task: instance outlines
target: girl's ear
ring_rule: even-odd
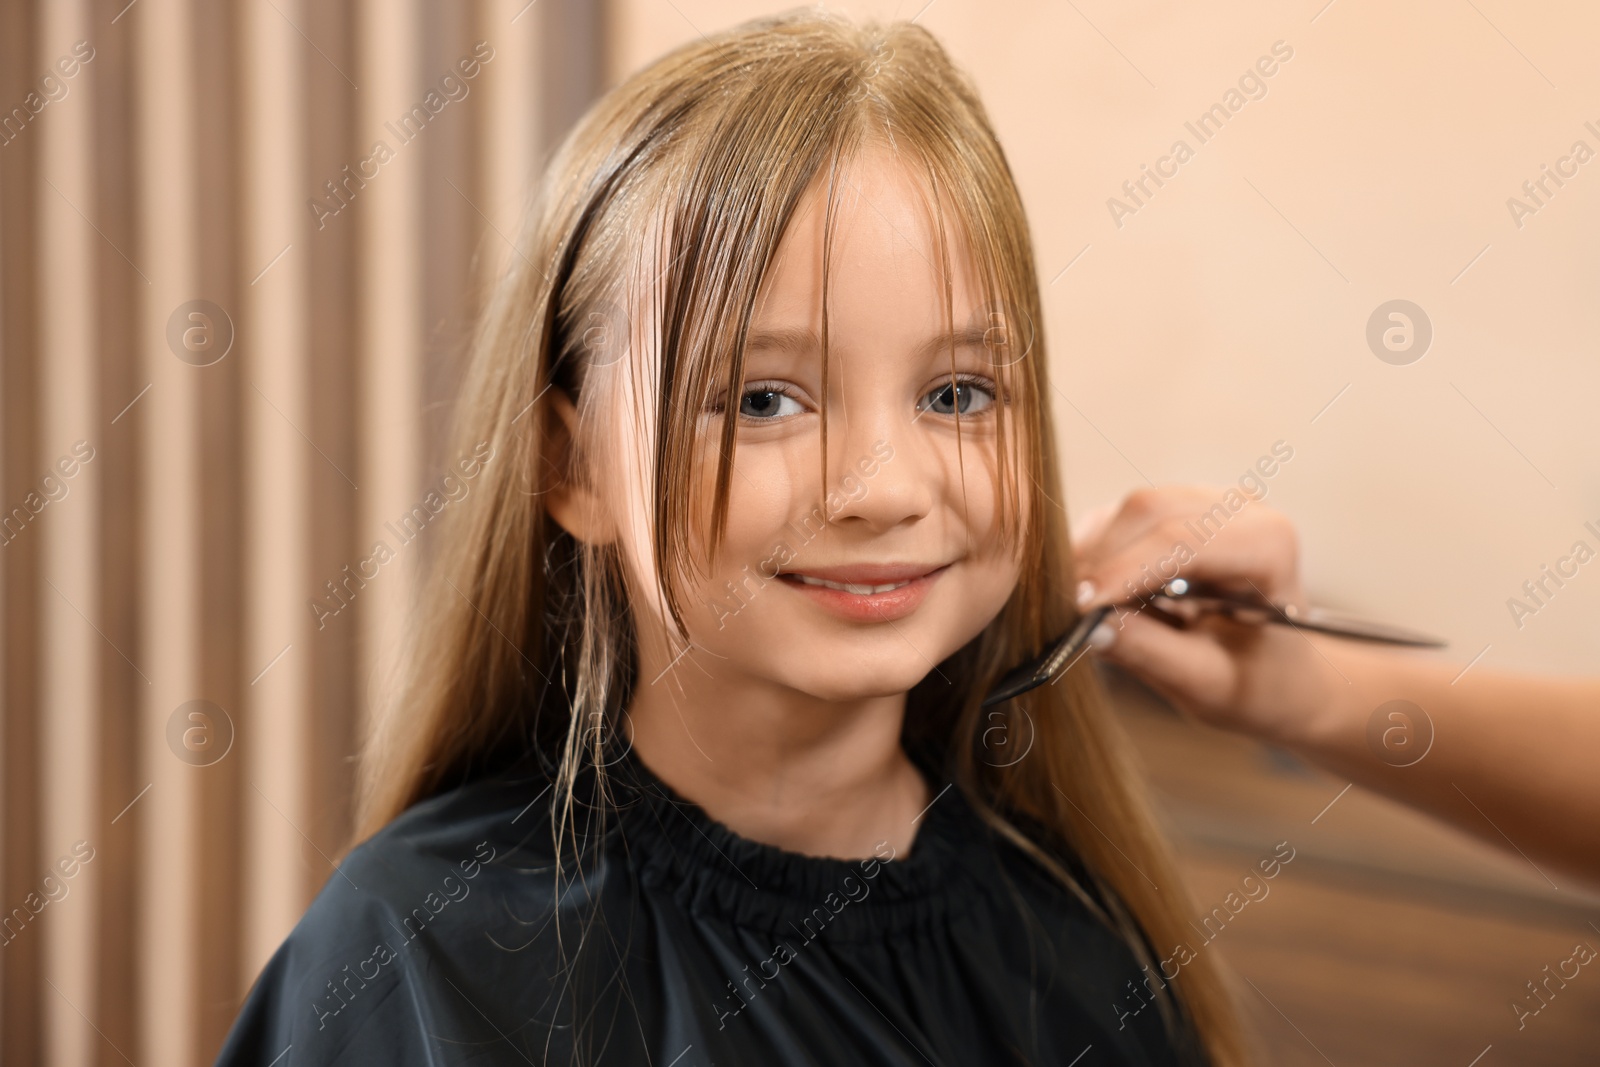
[[[577,463],[578,417],[574,403],[564,390],[551,388],[550,405],[555,417],[546,418],[543,452],[555,482],[545,493],[546,506],[553,519],[577,540],[594,545],[610,544],[617,536],[615,525],[605,502],[594,490]]]

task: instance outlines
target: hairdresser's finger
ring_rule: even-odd
[[[1081,552],[1084,546],[1094,546],[1117,512],[1121,502],[1113,501],[1099,506],[1091,510],[1072,526],[1071,534],[1075,555]]]
[[[1186,517],[1203,511],[1223,490],[1190,484],[1143,488],[1129,493],[1111,508],[1111,517],[1083,531],[1074,544],[1075,564],[1080,573],[1094,570],[1101,561],[1132,544],[1155,527],[1178,517]]]
[[[1257,502],[1245,505],[1241,511],[1198,525],[1189,510],[1166,512],[1147,524],[1136,536],[1097,558],[1079,561],[1077,598],[1080,606],[1149,597],[1165,582],[1180,576],[1242,591],[1256,591],[1280,603],[1304,604],[1299,575],[1299,540],[1291,519]]]
[[[1098,657],[1124,667],[1180,709],[1208,721],[1233,704],[1238,682],[1237,666],[1228,651],[1206,632],[1177,630],[1159,620],[1130,612],[1123,615],[1120,621],[1109,619],[1091,637],[1091,646]]]
[[[1094,572],[1105,579],[1107,589],[1118,588],[1126,593],[1128,580],[1147,593],[1177,575],[1209,581],[1232,588],[1256,587],[1269,594],[1286,592],[1298,587],[1299,538],[1291,519],[1258,503],[1214,526],[1200,526],[1189,518],[1171,517],[1152,526],[1140,538],[1100,562]]]
[[[1285,627],[1248,625],[1213,616],[1181,631],[1146,615],[1128,612],[1104,633],[1098,631],[1090,643],[1099,657],[1127,669],[1182,712],[1213,726],[1268,738],[1282,735],[1329,706],[1350,684],[1318,648],[1316,639]]]

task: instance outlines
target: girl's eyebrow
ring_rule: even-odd
[[[950,349],[960,350],[976,348],[980,349],[989,347],[991,340],[990,333],[991,327],[969,326],[952,332],[935,335],[918,347],[917,352],[918,357],[928,357]]]
[[[821,345],[816,333],[807,327],[753,329],[747,336],[746,352],[771,351],[803,354],[816,351]],[[915,354],[918,358],[927,358],[952,348],[956,349],[987,348],[990,343],[990,328],[972,326],[950,332],[934,335],[916,347]]]
[[[816,350],[820,345],[820,341],[815,332],[807,328],[796,327],[755,329],[749,332],[746,341],[746,352],[773,351],[801,354]]]

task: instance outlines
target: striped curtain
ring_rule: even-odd
[[[382,701],[418,563],[430,553],[426,525],[443,478],[460,458],[443,454],[443,435],[466,330],[487,282],[509,257],[531,182],[552,144],[600,88],[604,18],[593,0],[511,0],[426,4],[416,0],[9,0],[0,6],[0,891],[0,1065],[209,1063],[256,973],[327,878],[350,833],[353,764],[371,709]]]

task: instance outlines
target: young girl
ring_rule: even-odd
[[[1216,959],[1185,951],[1187,904],[1094,674],[1082,668],[991,711],[979,705],[992,684],[1076,619],[1033,254],[1017,188],[976,94],[933,39],[916,26],[865,27],[810,13],[754,22],[671,53],[596,104],[554,159],[516,263],[485,314],[459,419],[463,446],[490,443],[475,493],[457,506],[417,634],[406,695],[365,756],[359,845],[267,966],[224,1048],[220,1063],[551,1064],[1241,1064],[1240,1038]]]

